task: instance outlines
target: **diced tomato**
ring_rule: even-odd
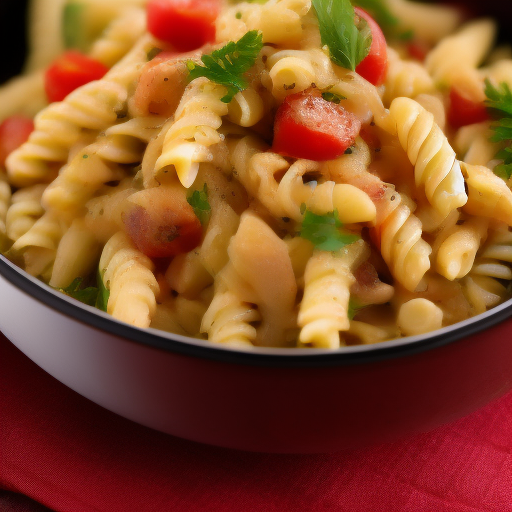
[[[448,110],[448,121],[452,127],[457,128],[468,125],[485,121],[490,118],[486,107],[482,98],[474,98],[469,91],[465,91],[461,88],[453,85],[450,90],[450,104]]]
[[[359,64],[356,68],[356,72],[372,84],[377,86],[382,85],[386,77],[388,64],[387,55],[387,45],[384,34],[379,26],[371,16],[365,11],[358,7],[353,8],[357,16],[366,20],[370,28],[372,35],[372,41],[369,53]]]
[[[79,87],[92,81],[101,79],[107,72],[109,68],[100,62],[74,50],[71,50],[64,53],[51,64],[46,71],[45,76],[45,90],[49,102],[62,101],[66,96]]]
[[[342,106],[325,100],[320,96],[307,93],[298,93],[287,97],[278,109],[274,120],[274,132],[273,151],[291,157],[322,161],[333,159],[343,154],[354,142],[361,128],[361,124],[358,118],[345,110]]]
[[[161,186],[141,191],[131,196],[134,205],[123,218],[124,225],[128,234],[139,250],[151,258],[159,258],[172,257],[178,254],[188,252],[200,244],[202,233],[201,224],[193,209],[187,202],[184,191],[177,187]]]
[[[32,119],[18,115],[17,115],[6,118],[0,125],[0,167],[4,167],[5,161],[9,154],[23,144],[29,137],[29,136],[34,129],[34,123]]]
[[[220,0],[149,0],[147,4],[147,22],[149,32],[157,38],[170,44],[179,51],[190,51],[201,47],[206,43],[215,41],[215,21],[220,10]]]
[[[421,62],[425,62],[424,61],[430,50],[430,47],[425,43],[421,41],[416,40],[408,43],[407,46],[407,50],[409,54],[412,58]]]

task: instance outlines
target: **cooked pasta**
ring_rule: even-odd
[[[117,320],[139,328],[155,328],[232,348],[277,347],[329,350],[426,334],[472,317],[512,298],[512,141],[509,137],[512,114],[512,62],[510,49],[493,48],[497,23],[488,19],[469,19],[456,7],[401,0],[385,0],[396,22],[388,26],[370,1],[365,3],[369,13],[342,1],[278,0],[255,2],[213,0],[210,11],[192,13],[206,23],[204,34],[182,17],[184,37],[146,20],[154,5],[143,0],[89,1],[84,17],[62,16],[67,0],[56,2],[45,12],[46,0],[35,0],[31,8],[56,29],[44,44],[39,23],[33,21],[26,72],[0,87],[0,139],[0,252],[53,288],[105,311]],[[59,57],[70,47],[103,70],[75,85],[73,69],[58,69]],[[341,37],[336,23],[342,18],[350,37]],[[51,87],[68,85],[57,102]],[[372,14],[382,21],[384,32],[372,21]]]

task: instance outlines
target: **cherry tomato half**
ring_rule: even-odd
[[[33,119],[18,115],[17,115],[6,118],[0,125],[0,167],[4,167],[6,159],[10,153],[16,149],[27,140],[34,129],[34,124]]]
[[[278,153],[295,158],[302,158],[320,161],[334,159],[341,155],[352,145],[360,130],[361,126],[359,119],[347,111],[340,105],[324,100],[321,96],[305,93],[298,93],[287,97],[278,109],[274,120],[274,133],[273,150]]]
[[[79,87],[92,81],[101,79],[109,69],[104,64],[77,51],[72,50],[64,53],[51,64],[46,71],[45,76],[45,89],[49,103],[50,102],[62,101],[69,94]]]

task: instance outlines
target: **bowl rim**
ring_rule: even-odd
[[[51,287],[18,267],[4,256],[0,254],[0,276],[33,299],[54,310],[89,327],[122,338],[127,341],[176,354],[228,363],[273,367],[322,367],[356,365],[373,363],[393,358],[400,358],[413,355],[457,342],[464,342],[464,339],[512,318],[512,298],[486,312],[458,323],[427,334],[405,337],[373,344],[348,346],[337,349],[320,349],[253,347],[246,348],[223,346],[199,339],[150,328],[142,329],[114,319],[111,315],[76,300]]]

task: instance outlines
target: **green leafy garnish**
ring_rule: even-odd
[[[372,40],[371,30],[367,22],[361,17],[356,25],[354,8],[349,0],[313,0],[313,5],[316,11],[319,23],[322,44],[328,47],[331,60],[342,67],[354,71],[359,63],[368,55]]]
[[[255,30],[248,32],[240,39],[236,42],[231,41],[221,48],[212,52],[210,55],[202,55],[201,60],[205,66],[202,66],[191,60],[187,61],[187,65],[189,72],[189,79],[192,80],[201,77],[205,77],[214,82],[226,86],[229,92],[220,100],[226,103],[230,102],[236,93],[247,88],[248,83],[244,75],[254,64],[259,53],[263,45],[262,38],[262,34]]]
[[[190,197],[187,198],[187,202],[191,205],[193,209],[195,214],[203,225],[207,223],[211,212],[211,208],[208,199],[208,192],[206,182],[202,190],[195,190]]]
[[[348,319],[353,320],[359,311],[365,308],[367,306],[358,303],[356,300],[351,297],[349,300],[348,311]]]
[[[490,126],[494,133],[490,140],[497,143],[505,143],[506,147],[500,150],[495,156],[495,158],[504,162],[494,167],[494,173],[506,181],[512,177],[512,92],[508,84],[504,82],[497,89],[488,78],[484,81],[486,85],[485,92],[487,99],[485,103],[492,117],[496,119]]]
[[[103,282],[102,273],[98,272],[97,277],[97,287],[92,287],[82,288],[83,278],[79,277],[74,280],[68,287],[59,290],[69,296],[83,303],[97,308],[106,311],[107,309],[108,298],[110,293],[106,288]]]
[[[334,93],[328,92],[323,92],[322,94],[322,98],[327,101],[337,104],[339,104],[342,100],[347,98],[345,97]]]
[[[337,251],[348,245],[352,244],[359,239],[359,236],[346,232],[341,229],[343,226],[339,218],[337,210],[323,215],[317,215],[306,209],[304,213],[304,217],[301,225],[300,236],[312,242],[316,249],[327,251]]]
[[[353,4],[363,9],[369,13],[385,33],[389,33],[394,32],[399,24],[399,19],[395,17],[383,0],[354,0]]]

